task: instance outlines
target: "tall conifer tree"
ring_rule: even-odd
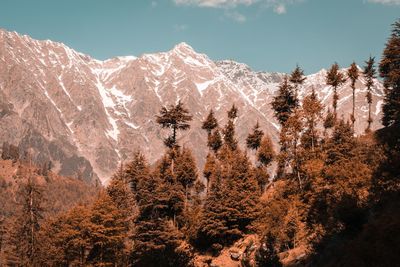
[[[332,87],[334,91],[332,107],[333,107],[333,115],[336,122],[337,116],[337,103],[339,99],[339,96],[337,90],[346,80],[345,76],[341,71],[340,73],[339,65],[335,62],[328,71],[327,73],[326,80],[326,84],[332,86]]]
[[[231,150],[236,150],[237,148],[237,144],[238,142],[235,136],[235,124],[234,124],[237,117],[237,114],[238,110],[234,104],[228,112],[228,121],[224,129],[223,128],[224,140],[224,144],[228,146]]]
[[[211,134],[212,130],[213,130],[218,127],[218,122],[214,115],[214,113],[212,109],[211,108],[210,112],[207,117],[203,122],[202,125],[202,129],[206,130],[209,136]]]
[[[356,121],[355,114],[355,94],[356,88],[355,86],[357,79],[358,81],[359,73],[358,67],[355,62],[353,62],[347,71],[347,76],[351,82],[352,94],[352,102],[353,102],[351,119],[353,128],[354,130],[355,119]]]
[[[315,92],[313,87],[311,94],[308,95],[303,99],[302,112],[306,122],[306,129],[302,136],[302,146],[307,149],[307,148],[311,148],[311,151],[314,152],[318,137],[317,131],[317,126],[318,122],[320,122],[322,118],[322,114],[323,106],[321,102]]]
[[[15,222],[14,227],[12,230],[12,240],[14,252],[20,266],[33,266],[37,265],[38,252],[40,244],[39,241],[39,236],[40,224],[43,217],[44,208],[43,207],[43,189],[37,183],[30,166],[27,175],[27,182],[21,185],[19,193],[20,193],[20,200],[21,208]]]
[[[399,72],[400,60],[399,53],[400,55],[400,18],[392,26],[392,32],[390,37],[386,44],[381,61],[380,60],[379,68],[380,76],[383,78],[385,90],[385,95],[383,107],[383,115],[382,122],[384,126],[396,125],[400,124],[400,76]]]
[[[256,150],[260,147],[261,140],[264,134],[264,133],[260,128],[258,121],[257,122],[253,129],[253,132],[248,135],[246,139],[246,144],[249,149]]]
[[[366,64],[364,67],[363,74],[366,80],[367,92],[366,97],[368,105],[368,119],[367,121],[368,125],[366,131],[368,132],[370,131],[373,120],[371,116],[372,95],[372,86],[374,85],[374,81],[376,73],[375,67],[374,66],[375,62],[375,58],[373,57],[369,57],[369,59],[364,63]]]
[[[299,102],[293,90],[293,87],[289,84],[287,75],[279,85],[278,94],[274,98],[271,104],[274,111],[275,116],[281,125],[283,126],[293,112],[298,106]]]
[[[296,65],[296,67],[292,72],[289,79],[292,84],[294,85],[295,93],[295,97],[298,98],[298,91],[300,86],[305,82],[306,78],[304,75],[304,71],[298,66],[300,65]]]
[[[180,101],[174,106],[166,107],[162,107],[160,111],[160,115],[156,115],[156,121],[160,124],[162,128],[168,128],[172,130],[171,135],[164,140],[165,145],[170,148],[177,146],[177,132],[180,130],[185,131],[183,130],[188,130],[191,126],[187,123],[192,120],[192,116],[190,115],[188,110],[182,105],[184,104]]]

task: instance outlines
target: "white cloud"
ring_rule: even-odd
[[[227,11],[226,13],[225,11],[225,16],[236,21],[240,23],[242,23],[246,21],[246,17],[238,12],[234,11]]]
[[[278,14],[285,14],[286,12],[286,6],[283,4],[279,4],[274,7],[274,12]]]
[[[158,2],[154,1],[151,2],[151,7],[154,8],[158,6]]]
[[[233,8],[239,5],[244,5],[248,6],[260,1],[261,0],[174,0],[174,2],[178,5],[190,5],[202,7],[221,8]]]
[[[368,2],[373,3],[388,5],[400,5],[400,0],[368,0]]]
[[[173,0],[176,5],[182,5],[202,7],[211,8],[220,8],[230,10],[234,9],[239,6],[246,6],[257,5],[261,7],[270,8],[277,14],[285,14],[287,11],[287,5],[299,3],[306,0]],[[242,22],[246,20],[245,16],[237,12],[230,12],[225,15],[237,21]],[[388,1],[396,1],[394,0],[385,0]],[[376,1],[378,0],[371,0]]]

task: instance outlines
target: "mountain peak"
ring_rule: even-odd
[[[191,53],[196,53],[194,49],[189,45],[185,42],[182,42],[174,46],[173,51],[182,53],[186,54]]]

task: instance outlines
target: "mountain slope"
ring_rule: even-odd
[[[277,73],[253,72],[248,66],[232,61],[213,62],[206,55],[195,52],[189,45],[182,43],[167,52],[143,55],[139,57],[121,57],[100,61],[77,52],[60,43],[38,40],[0,29],[0,140],[19,145],[21,151],[31,148],[34,160],[38,162],[53,161],[55,170],[64,175],[82,175],[86,181],[95,181],[98,177],[103,181],[109,178],[121,160],[129,159],[135,149],[142,149],[152,163],[159,158],[163,152],[162,138],[167,134],[155,122],[154,118],[161,106],[175,103],[181,99],[194,115],[191,129],[178,137],[180,143],[190,147],[196,146],[198,165],[202,166],[206,151],[206,134],[201,129],[201,121],[213,107],[221,126],[225,123],[225,112],[234,103],[239,109],[237,133],[241,143],[258,119],[262,128],[271,135],[276,143],[279,128],[273,116],[270,103],[284,74]],[[307,81],[300,91],[301,98],[314,87],[327,106],[331,104],[332,90],[324,84],[324,69],[318,73],[307,77]],[[366,115],[365,88],[357,93],[357,132],[363,131],[366,125]],[[340,91],[339,112],[347,114],[351,106],[351,89],[347,83]],[[382,86],[378,81],[373,94],[374,108],[379,108],[382,97]],[[374,109],[374,128],[379,127],[379,109]],[[362,79],[356,87],[365,87]]]

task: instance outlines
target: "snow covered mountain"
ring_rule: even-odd
[[[164,151],[162,139],[167,133],[156,124],[155,117],[162,105],[174,104],[179,100],[183,101],[194,117],[191,129],[180,136],[180,143],[195,149],[197,160],[201,167],[206,153],[206,134],[201,128],[201,121],[213,107],[221,125],[225,123],[226,111],[234,103],[239,109],[237,132],[242,143],[251,128],[258,120],[262,128],[276,140],[279,127],[274,118],[270,103],[284,74],[278,73],[254,72],[247,65],[231,61],[212,61],[206,55],[195,52],[189,45],[182,43],[167,52],[143,55],[139,57],[121,57],[100,61],[75,51],[60,43],[49,41],[41,41],[0,29],[0,142],[8,142],[19,146],[21,151],[29,149],[36,162],[53,161],[54,170],[62,175],[79,176],[88,181],[100,180],[104,182],[111,176],[121,160],[129,159],[135,149],[141,149],[148,157],[150,162],[157,160]],[[325,69],[309,77],[299,92],[302,98],[313,86],[328,107],[331,103],[332,91],[325,83]],[[364,79],[357,83],[357,115],[356,129],[359,133],[365,129],[367,112]],[[377,80],[373,96],[374,128],[380,127],[379,121],[383,90],[382,86]],[[347,84],[340,89],[339,112],[347,117],[351,109],[351,89]]]

